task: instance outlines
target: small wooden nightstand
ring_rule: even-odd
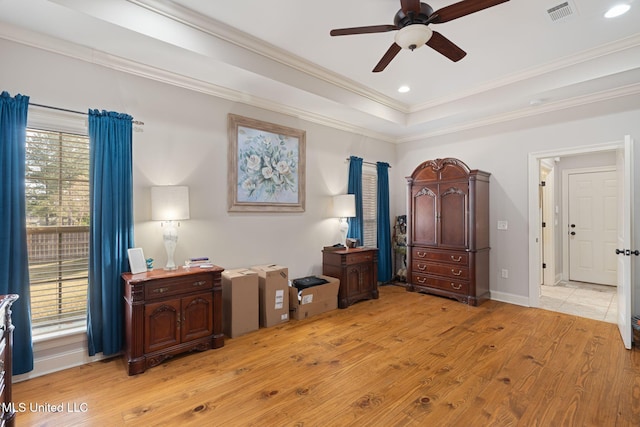
[[[377,248],[364,248],[348,248],[336,250],[326,248],[323,252],[323,275],[334,277],[340,279],[340,284],[338,298],[338,308],[345,308],[358,301],[368,299],[377,299],[379,295],[377,283]]]
[[[180,353],[195,350],[205,350],[222,347],[224,343],[222,328],[222,298],[221,275],[223,268],[215,266],[211,268],[194,268],[188,269],[181,267],[174,271],[156,270],[137,274],[125,273],[121,276],[124,282],[125,328],[126,342],[125,353],[129,376],[141,373],[148,368],[159,364],[166,359]]]

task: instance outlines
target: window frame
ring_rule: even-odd
[[[88,138],[88,121],[87,117],[80,114],[61,110],[56,110],[34,106],[30,105],[27,117],[27,127],[28,129],[79,135]],[[32,335],[34,342],[46,339],[65,336],[80,332],[87,332],[86,311],[82,319],[78,315],[74,321],[52,323],[52,324],[44,326],[34,326],[32,323]],[[75,231],[70,228],[76,229],[79,227],[69,227],[66,231]],[[88,231],[89,225],[80,227]],[[27,233],[29,233],[29,227],[27,227]]]

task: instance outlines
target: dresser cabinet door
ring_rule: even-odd
[[[212,318],[213,296],[209,293],[203,293],[203,294],[182,298],[182,309],[181,338],[183,342],[207,336],[213,334],[213,316]]]
[[[177,299],[167,301],[148,304],[144,307],[145,329],[145,341],[144,348],[146,354],[169,347],[180,343],[180,335],[179,328],[180,322],[181,300]]]

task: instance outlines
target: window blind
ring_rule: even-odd
[[[32,323],[34,329],[50,326],[62,327],[66,325],[73,326],[86,318],[86,306],[88,275],[89,237],[89,141],[87,136],[46,130],[28,129],[26,141],[26,179],[25,183],[29,266],[31,299]]]
[[[362,177],[362,191],[364,228],[363,245],[369,247],[377,247],[377,175],[375,171],[363,170]]]

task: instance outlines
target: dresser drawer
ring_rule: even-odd
[[[458,265],[454,265],[440,264],[417,260],[413,260],[413,271],[417,273],[430,274],[447,277],[456,280],[468,280],[469,276],[469,270],[466,266]]]
[[[213,289],[213,282],[210,274],[203,274],[201,275],[197,275],[178,277],[171,279],[156,280],[148,282],[145,286],[145,298],[150,299],[186,293],[186,292]]]
[[[439,262],[444,262],[459,265],[468,266],[469,260],[469,253],[462,251],[441,251],[417,247],[412,248],[412,260],[419,260]]]
[[[412,283],[419,286],[425,286],[445,290],[451,292],[467,295],[469,292],[469,282],[441,279],[430,276],[414,273],[412,276]]]

